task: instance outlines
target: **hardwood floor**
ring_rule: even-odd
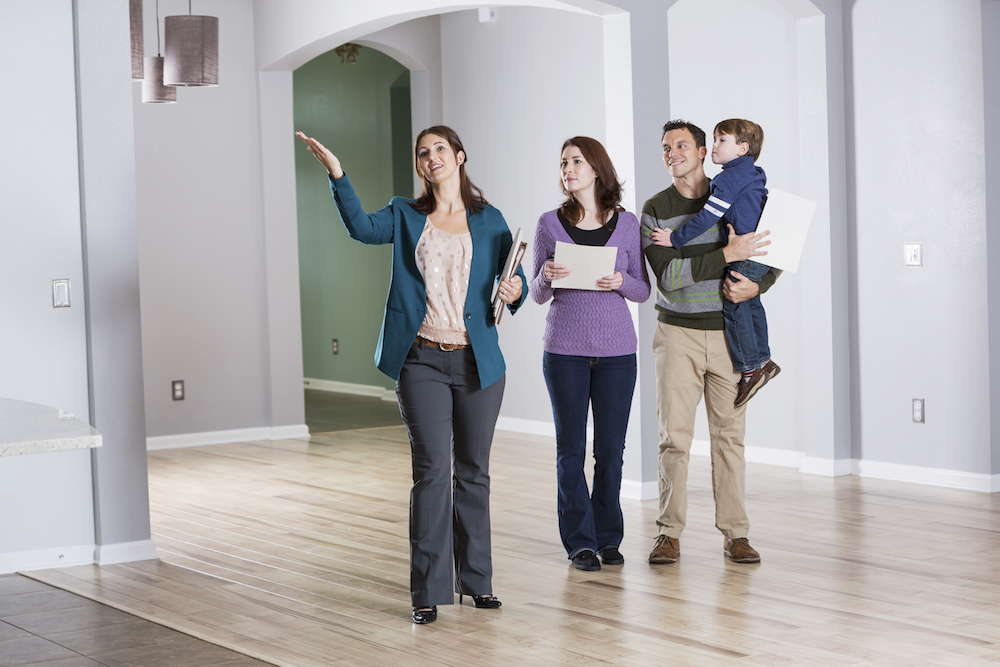
[[[758,566],[727,562],[715,527],[708,459],[692,457],[688,523],[678,564],[653,566],[645,562],[655,536],[656,501],[624,501],[626,564],[590,574],[572,569],[559,542],[556,523],[553,440],[498,432],[492,456],[494,592],[505,603],[501,610],[475,610],[470,604],[441,607],[437,624],[416,627],[409,620],[407,517],[410,464],[404,428],[384,427],[314,435],[311,439],[224,445],[150,452],[149,469],[153,529],[162,560],[101,567],[76,567],[27,574],[35,578],[260,659],[286,666],[414,664],[469,665],[874,665],[997,665],[1000,660],[1000,519],[996,495],[852,477],[824,478],[759,464],[748,464],[747,499],[752,526],[751,542],[764,559]]]

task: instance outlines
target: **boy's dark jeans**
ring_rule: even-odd
[[[742,372],[759,369],[770,357],[765,313],[759,295],[749,300],[736,305],[723,297],[723,311],[725,332],[735,371]],[[749,260],[731,263],[728,270],[737,272],[758,283],[771,267]]]

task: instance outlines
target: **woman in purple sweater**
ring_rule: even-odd
[[[595,571],[606,565],[624,564],[624,559],[618,549],[623,536],[623,520],[619,499],[625,435],[636,378],[636,334],[627,301],[643,302],[651,292],[641,252],[639,220],[620,206],[622,190],[612,163],[601,143],[589,137],[574,137],[563,143],[560,166],[562,190],[568,199],[557,209],[543,214],[536,226],[533,273],[529,293],[540,305],[551,299],[544,336],[543,371],[553,409],[557,443],[558,508],[560,534],[569,558],[578,570]],[[557,241],[582,245],[617,247],[615,272],[598,280],[593,289],[565,289],[551,283],[569,275],[571,270],[553,260]],[[588,489],[585,473],[588,410],[593,406],[595,467],[592,493]]]

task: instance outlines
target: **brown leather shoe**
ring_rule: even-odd
[[[735,563],[759,563],[761,559],[759,553],[750,546],[746,537],[733,539],[725,538],[724,543],[724,550],[726,555]]]
[[[658,535],[653,549],[649,556],[649,563],[657,564],[664,563],[676,563],[680,555],[679,540],[665,535]]]
[[[740,407],[749,401],[757,392],[761,388],[769,381],[769,374],[763,369],[755,369],[748,380],[740,379],[737,385],[737,395],[734,402],[734,407]]]
[[[775,377],[779,374],[781,370],[779,366],[772,361],[774,360],[768,360],[762,368],[766,375],[768,380],[769,381]]]

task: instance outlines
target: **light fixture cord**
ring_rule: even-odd
[[[158,53],[158,57],[161,57],[160,38],[159,16],[158,11],[158,0],[156,0],[156,21],[157,37]]]

